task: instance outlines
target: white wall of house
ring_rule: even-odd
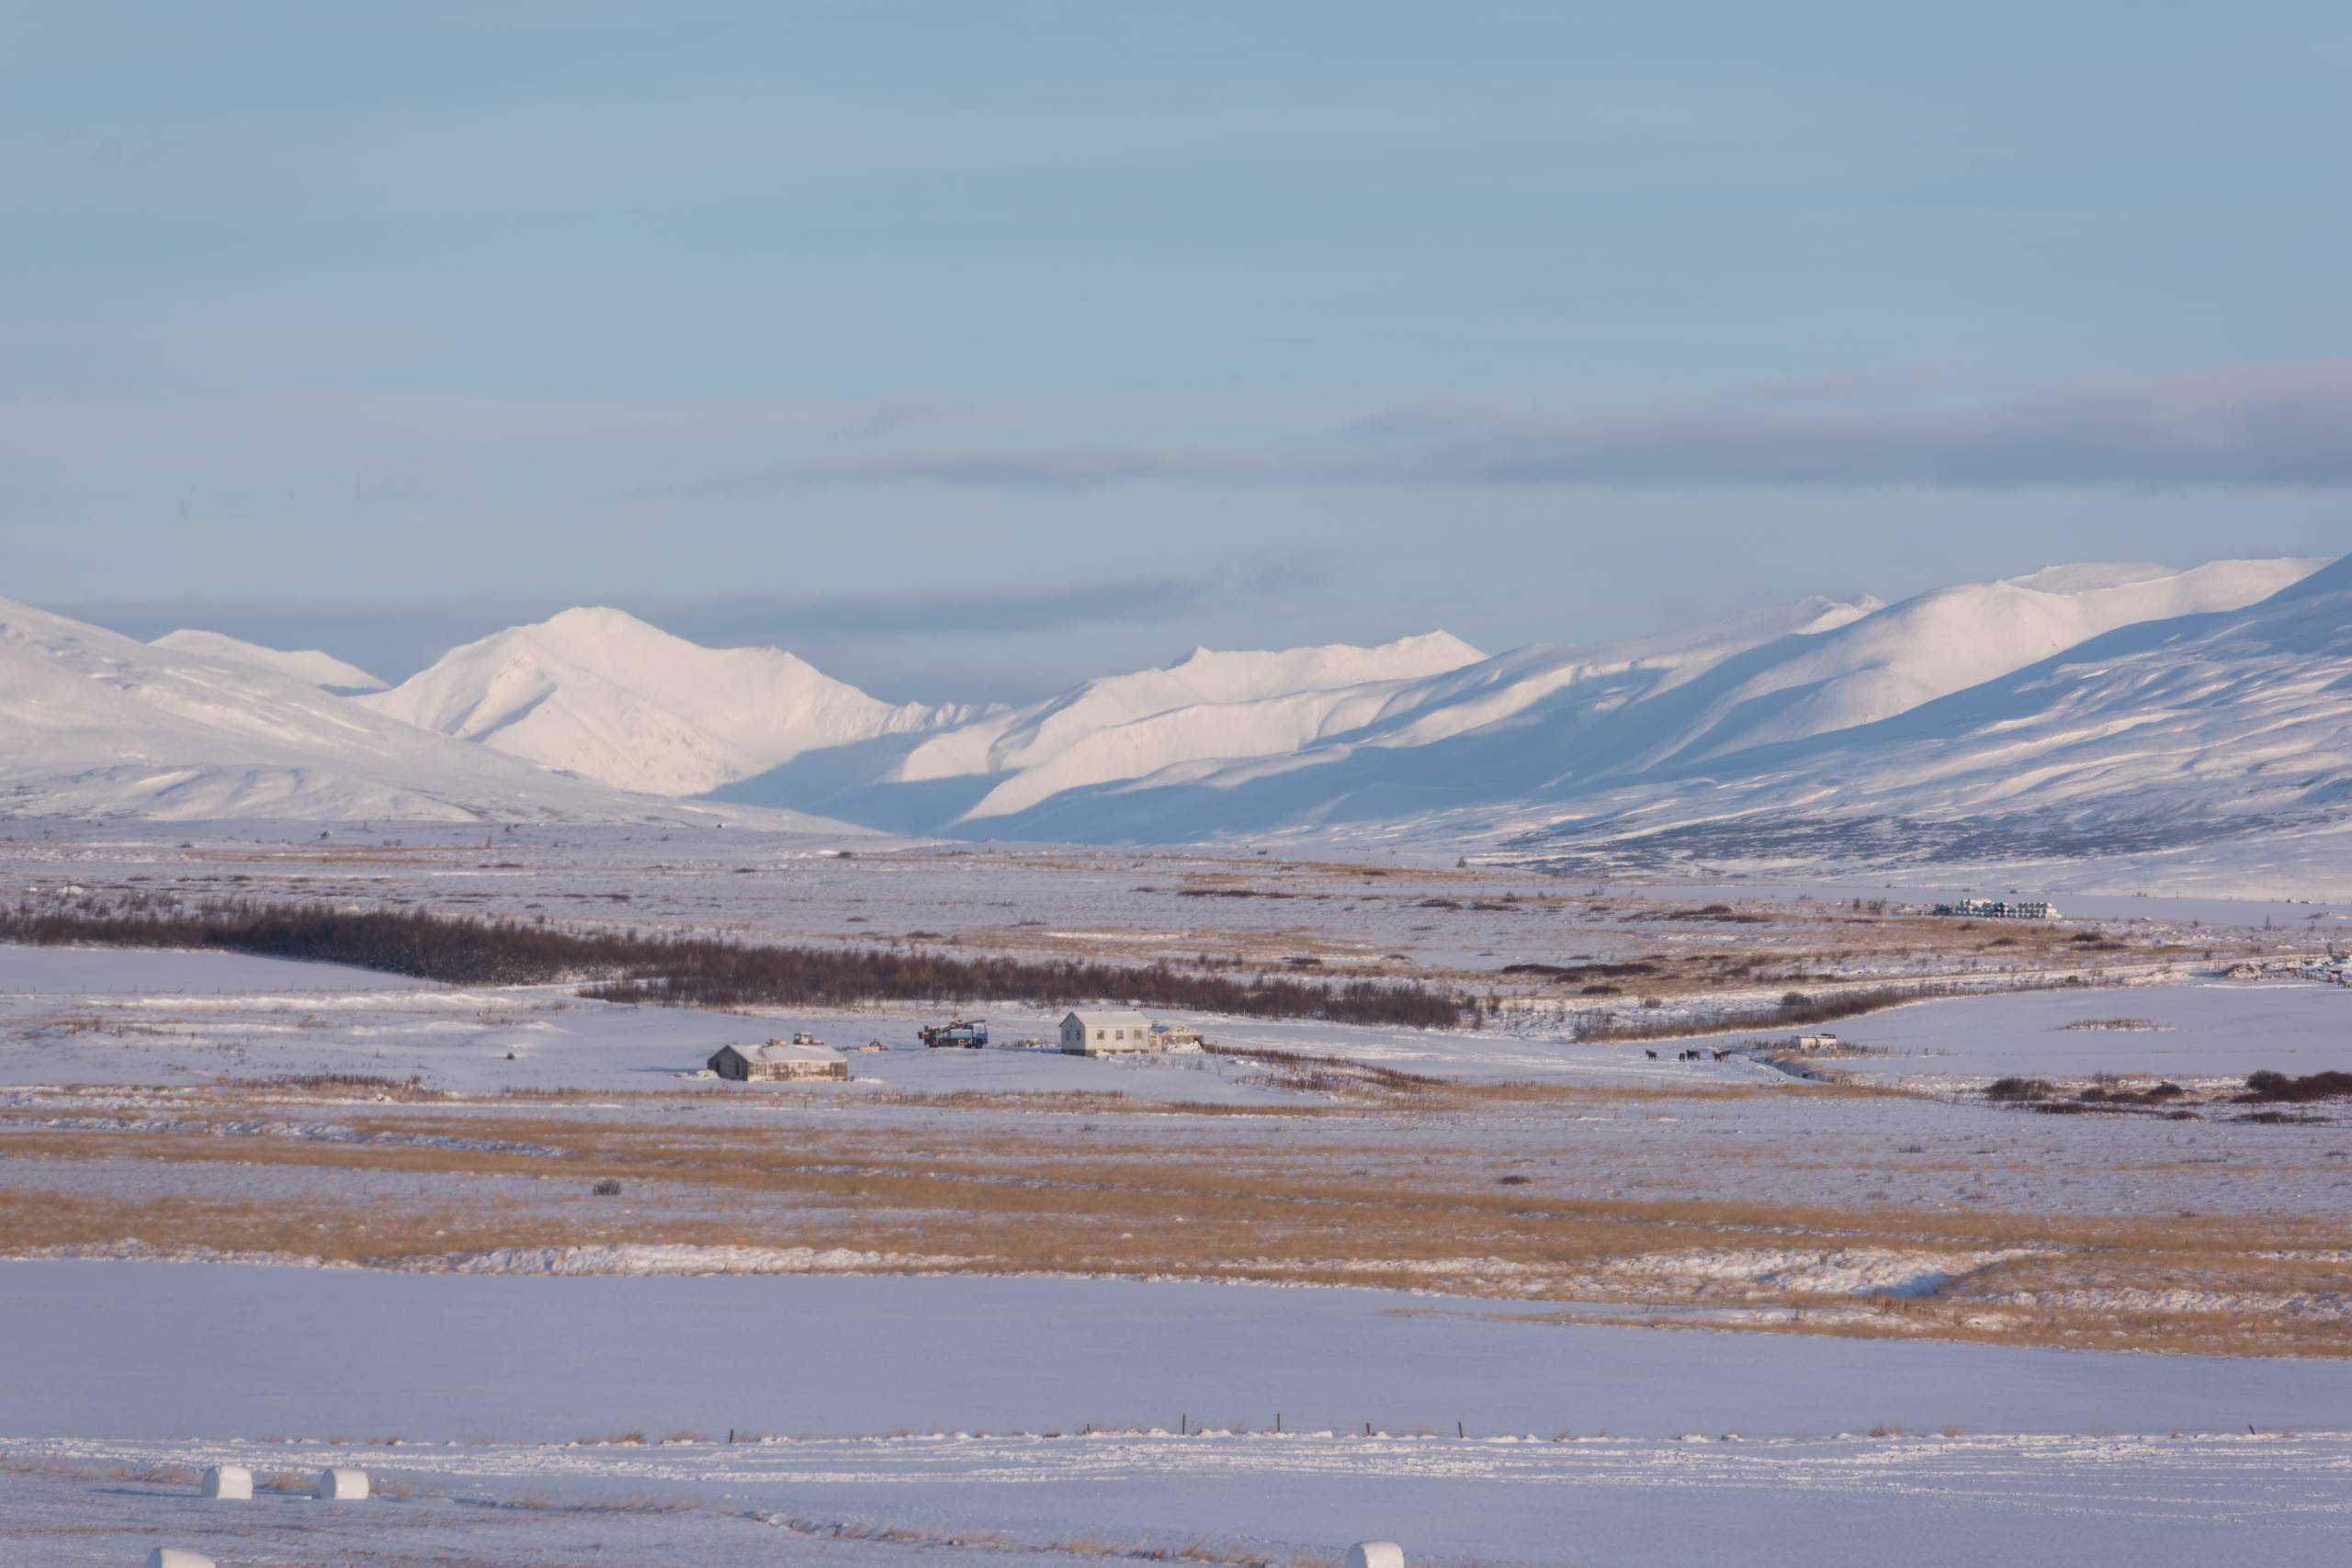
[[[1061,1048],[1067,1054],[1086,1055],[1149,1051],[1152,1047],[1148,1021],[1137,1011],[1072,1011],[1061,1021]]]

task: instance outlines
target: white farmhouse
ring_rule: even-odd
[[[1147,1052],[1154,1049],[1148,1020],[1139,1012],[1127,1010],[1070,1011],[1060,1025],[1061,1050],[1068,1054],[1090,1055],[1126,1052]]]

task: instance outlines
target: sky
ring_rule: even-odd
[[[1009,699],[1208,647],[1378,640],[1442,626],[1487,649],[1634,636],[1815,593],[1887,598],[2077,559],[2197,559],[2352,550],[2352,9],[2326,4],[1718,4],[1046,3],[147,5],[0,6],[0,593],[148,637],[184,624],[335,652],[398,680],[452,643],[580,603],[617,604],[700,641],[779,643],[890,698]]]

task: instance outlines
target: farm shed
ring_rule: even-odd
[[[1062,1052],[1085,1055],[1148,1052],[1154,1049],[1148,1021],[1139,1012],[1122,1010],[1073,1010],[1065,1017],[1059,1029]]]
[[[820,1044],[798,1044],[774,1040],[756,1044],[726,1044],[709,1057],[707,1066],[721,1078],[741,1082],[786,1081],[807,1079],[846,1080],[849,1075],[845,1055],[838,1050]]]

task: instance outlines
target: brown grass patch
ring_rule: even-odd
[[[2249,1292],[2291,1293],[2352,1289],[2344,1266],[2250,1258],[2255,1252],[2324,1252],[2352,1245],[2352,1225],[2340,1215],[2239,1219],[2121,1218],[1803,1205],[1773,1201],[1552,1197],[1526,1187],[1498,1187],[1491,1144],[1345,1171],[1320,1147],[1297,1147],[1274,1126],[1197,1120],[1176,1137],[1129,1118],[1042,1120],[1034,1130],[993,1117],[946,1126],[804,1116],[758,1122],[454,1111],[437,1106],[386,1110],[350,1121],[419,1134],[508,1141],[540,1151],[56,1130],[11,1134],[11,1149],[61,1160],[107,1156],[457,1177],[543,1175],[569,1168],[616,1173],[668,1198],[624,1206],[579,1198],[532,1207],[297,1199],[266,1202],[169,1195],[133,1202],[57,1189],[0,1190],[0,1235],[11,1250],[121,1245],[287,1254],[379,1266],[500,1247],[606,1244],[845,1247],[939,1260],[902,1265],[922,1272],[1028,1272],[1382,1286],[1501,1297],[1639,1302],[1723,1300],[1705,1280],[1612,1291],[1605,1266],[1630,1258],[1726,1247],[2032,1250],[2035,1258],[1983,1271],[1944,1298],[1888,1307],[1862,1328],[1824,1318],[1795,1330],[2114,1344],[2092,1310],[1991,1308],[1979,1300],[1993,1292],[2202,1288],[2222,1279]],[[2352,1353],[2340,1324],[2151,1314],[2133,1320],[2141,1348],[2302,1354]],[[1408,1101],[1460,1089],[1405,1082],[1363,1079],[1365,1095]],[[1757,1289],[1740,1300],[1789,1306],[1855,1305]]]

